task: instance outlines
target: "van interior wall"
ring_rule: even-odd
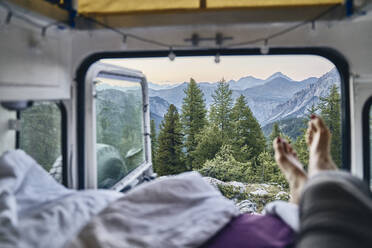
[[[23,12],[17,8],[12,6],[14,12],[9,23],[1,23],[0,34],[1,32],[0,45],[0,100],[26,100],[61,99],[70,97],[71,73],[71,51],[71,37],[69,29],[61,29],[54,25],[47,28],[43,34],[42,28],[55,21],[27,12]],[[5,20],[8,13],[4,8],[0,8],[0,16],[1,20]]]
[[[10,24],[2,24],[0,43],[0,100],[53,99],[71,99],[71,81],[75,78],[77,69],[85,58],[97,52],[118,51],[135,51],[168,50],[174,44],[180,44],[191,45],[183,40],[189,38],[195,33],[202,37],[215,37],[216,33],[221,33],[225,36],[233,37],[233,41],[227,41],[223,46],[233,43],[267,37],[274,33],[284,30],[297,24],[288,22],[252,23],[244,23],[238,18],[233,22],[226,24],[205,24],[201,25],[196,22],[187,24],[126,28],[121,31],[168,44],[164,47],[127,37],[125,44],[121,35],[88,22],[84,29],[58,28],[55,24],[48,28],[44,37],[42,33],[42,29],[24,21],[13,17]],[[348,61],[352,75],[358,75],[363,76],[371,74],[372,59],[372,14],[366,10],[365,14],[356,14],[352,17],[339,20],[316,21],[314,27],[309,23],[283,35],[268,40],[269,47],[330,47],[340,52]],[[353,123],[352,137],[353,153],[352,171],[358,175],[362,176],[362,140],[353,134],[361,132],[361,123]],[[351,114],[351,120],[355,122],[354,116],[361,114],[363,104],[355,94]],[[179,49],[196,49],[217,48],[214,41],[201,42],[198,47],[187,47]],[[260,48],[264,42],[259,42],[230,48]],[[44,21],[44,25],[52,23],[52,20],[36,16],[35,19]],[[7,11],[1,8],[0,13],[1,21],[6,19]],[[67,111],[71,113],[75,108],[74,104],[70,104]],[[68,129],[75,130],[74,126],[69,126]],[[368,77],[367,81],[372,84],[372,80]],[[69,120],[72,125],[76,122]],[[73,86],[73,91],[77,88]]]

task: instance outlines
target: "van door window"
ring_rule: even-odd
[[[23,150],[32,157],[48,172],[59,182],[62,183],[62,167],[61,144],[61,130],[62,118],[60,109],[55,102],[47,101],[43,101],[39,102],[35,102],[33,106],[20,112],[20,120],[21,126],[19,136],[19,148]]]
[[[132,171],[145,162],[144,130],[143,117],[143,100],[141,84],[119,80],[99,79],[96,85],[96,136],[97,142],[96,146],[97,166],[97,176],[98,188],[109,188],[113,186]]]

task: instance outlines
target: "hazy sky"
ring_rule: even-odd
[[[232,79],[237,80],[242,77],[249,76],[264,79],[276,72],[280,71],[294,80],[299,81],[312,76],[318,77],[331,70],[334,66],[331,62],[324,58],[319,56],[309,55],[268,55],[264,56],[221,56],[221,61],[218,65],[214,61],[214,57],[210,56],[202,57],[177,57],[173,62],[166,58],[115,59],[108,60],[111,63],[117,65],[142,71],[147,77],[148,82],[160,84],[168,84],[179,83],[187,81],[192,77],[198,82],[216,82],[223,78],[227,81]]]

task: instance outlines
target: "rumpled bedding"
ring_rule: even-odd
[[[123,194],[112,191],[104,190],[91,190],[79,191],[67,189],[58,183],[39,165],[29,156],[21,150],[5,152],[0,158],[0,248],[17,247],[59,248],[63,246],[77,235],[82,228],[97,214],[101,211],[110,203],[120,198]]]
[[[79,248],[112,247],[126,247],[130,248],[145,247],[163,248],[186,247],[199,247],[226,225],[231,219],[240,213],[233,203],[222,196],[220,192],[210,185],[196,172],[189,172],[179,175],[157,180],[137,187],[115,202],[111,204],[94,218],[67,247]]]
[[[38,247],[42,248],[79,247],[128,247],[132,248],[141,247],[198,247],[219,231],[235,216],[239,213],[233,202],[226,199],[197,173],[192,172],[157,180],[141,185],[124,195],[113,191],[105,190],[89,190],[79,191],[67,189],[58,183],[39,165],[29,156],[21,150],[5,152],[0,158],[0,248],[17,247]]]

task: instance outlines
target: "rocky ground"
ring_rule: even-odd
[[[226,197],[234,201],[239,209],[242,213],[261,213],[265,205],[271,201],[280,200],[288,201],[289,197],[288,190],[277,184],[249,184],[238,182],[224,182],[214,178],[208,177],[203,177],[206,181],[215,187]]]

